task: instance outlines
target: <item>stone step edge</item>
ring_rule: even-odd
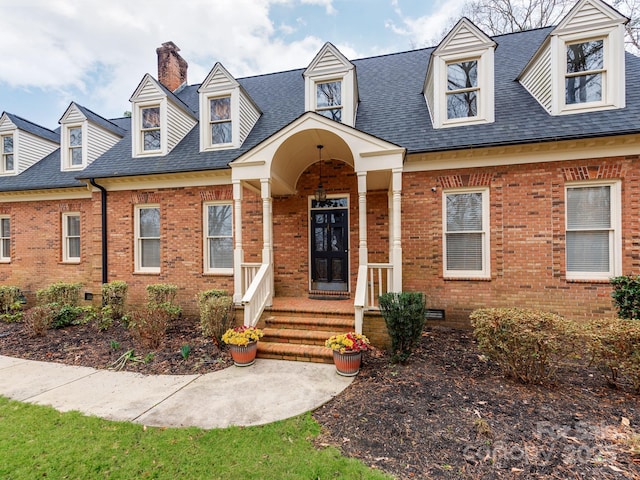
[[[277,339],[287,339],[292,340],[298,343],[304,343],[304,341],[312,342],[324,345],[324,342],[332,336],[338,333],[334,331],[320,330],[307,330],[287,328],[280,328],[266,327],[263,329],[264,337],[264,341],[268,341],[272,338]]]
[[[298,361],[309,361],[327,363],[333,363],[333,354],[331,349],[322,346],[286,343],[268,342],[260,341],[258,344],[258,352],[257,356],[260,358],[294,359]]]

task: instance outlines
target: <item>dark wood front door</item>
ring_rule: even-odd
[[[317,203],[313,202],[311,212],[311,270],[312,277],[311,286],[312,290],[335,291],[348,291],[348,211],[346,207],[347,198],[329,200],[314,208]]]

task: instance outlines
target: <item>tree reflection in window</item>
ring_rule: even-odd
[[[148,108],[143,108],[141,112],[142,120],[141,131],[143,139],[143,147],[144,151],[152,151],[161,149],[160,113],[160,107],[152,107]]]
[[[447,90],[446,94],[447,104],[447,118],[450,119],[473,117],[477,116],[478,112],[477,98],[479,90],[478,83],[478,65],[476,60],[447,64]]]
[[[211,135],[211,141],[213,145],[232,143],[232,131],[231,108],[231,96],[216,98],[210,100],[210,113]]]
[[[342,110],[341,85],[341,81],[333,81],[331,82],[318,83],[316,86],[316,103],[317,113],[327,117],[337,122],[341,122]]]
[[[572,104],[598,101],[602,100],[602,84],[604,73],[605,73],[603,51],[604,44],[603,40],[597,40],[567,45],[566,72],[566,104]]]

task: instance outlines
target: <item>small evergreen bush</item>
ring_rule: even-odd
[[[425,323],[425,300],[423,294],[418,292],[406,292],[396,293],[390,292],[379,296],[379,304],[381,312],[384,318],[391,341],[391,358],[393,362],[404,362],[408,359],[420,337]]]
[[[618,310],[618,317],[625,319],[640,319],[640,276],[619,276],[609,279],[614,288],[611,294],[614,302]]]
[[[38,305],[55,304],[62,306],[78,306],[80,295],[81,283],[73,283],[57,282],[44,289],[41,289],[36,292],[36,301]]]
[[[640,323],[624,319],[598,319],[588,322],[584,327],[586,347],[591,359],[591,364],[596,366],[609,384],[613,386],[630,385],[636,392],[640,393]]]
[[[234,306],[232,298],[226,291],[214,289],[198,293],[198,302],[200,314],[200,323],[203,336],[209,338],[213,338],[219,344],[225,331],[235,326]]]
[[[101,289],[103,310],[106,309],[103,313],[109,316],[113,320],[120,320],[124,315],[128,289],[127,283],[123,281],[113,281],[108,283],[103,284]]]
[[[21,299],[21,293],[19,288],[14,286],[0,286],[0,320],[7,322],[16,322],[22,320],[22,311],[23,305]]]
[[[555,314],[534,310],[515,308],[491,308],[476,310],[469,315],[480,350],[497,363],[505,373],[525,383],[541,383],[552,378],[563,360],[578,353],[579,349],[578,342],[577,325]]]
[[[146,287],[147,293],[147,308],[151,310],[161,309],[165,310],[169,318],[173,319],[177,318],[181,315],[182,311],[181,307],[174,302],[177,294],[178,288],[176,285],[166,284],[153,284]]]

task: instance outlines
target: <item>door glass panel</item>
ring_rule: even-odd
[[[317,276],[316,281],[328,281],[328,263],[326,258],[317,258],[315,263],[316,267],[316,274]]]
[[[325,234],[326,230],[321,227],[315,227],[315,251],[320,252],[327,252],[327,239]]]
[[[339,258],[333,258],[332,261],[332,281],[345,281],[343,274],[343,260]]]
[[[332,229],[331,242],[331,250],[335,252],[344,251],[343,238],[343,228],[339,227],[335,227]]]

